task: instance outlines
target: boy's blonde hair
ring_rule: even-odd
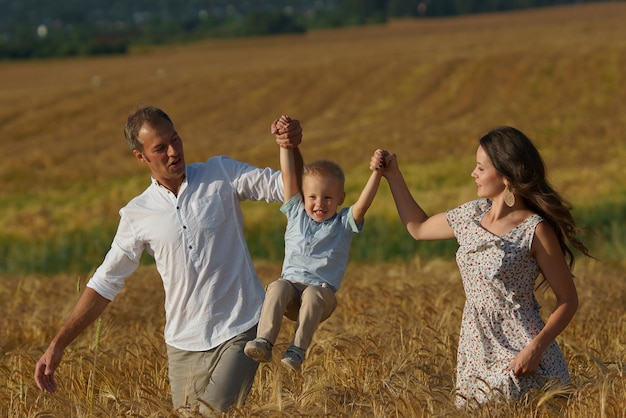
[[[305,165],[303,173],[303,177],[311,176],[315,176],[325,178],[331,177],[337,179],[340,183],[343,188],[345,181],[345,176],[343,171],[341,167],[336,163],[332,161],[326,160],[317,160]]]

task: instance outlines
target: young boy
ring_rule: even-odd
[[[299,371],[317,326],[329,317],[336,307],[335,293],[339,288],[347,266],[352,238],[362,230],[365,214],[372,202],[380,184],[381,176],[377,169],[373,171],[358,200],[350,207],[337,212],[338,207],[343,204],[345,196],[343,171],[336,163],[324,160],[316,161],[306,166],[303,173],[297,173],[293,150],[280,147],[280,161],[284,186],[284,203],[280,210],[287,216],[288,221],[285,236],[285,255],[281,277],[268,286],[255,339],[246,343],[244,353],[258,362],[269,362],[272,358],[272,348],[280,330],[283,315],[296,322],[293,341],[281,360],[284,365],[295,371]],[[289,128],[290,118],[283,116],[278,123],[280,130]]]

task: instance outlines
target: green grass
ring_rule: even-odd
[[[7,275],[15,275],[38,274],[52,275],[64,272],[85,274],[96,268],[102,261],[111,244],[116,228],[115,224],[86,230],[80,230],[62,231],[52,237],[43,239],[32,239],[14,236],[0,236],[0,274]],[[151,258],[146,255],[141,263],[149,263]]]
[[[622,194],[612,198],[606,198],[592,203],[587,206],[581,206],[573,211],[574,216],[580,226],[584,228],[583,233],[583,240],[591,250],[593,256],[603,261],[620,261],[626,259],[626,223],[624,222],[626,218],[626,194]]]
[[[0,274],[11,275],[40,274],[51,275],[62,273],[86,274],[96,268],[102,261],[111,244],[117,225],[110,224],[89,229],[65,231],[45,239],[34,239],[12,236],[0,236]],[[373,215],[367,219],[363,232],[354,238],[351,251],[351,262],[385,262],[410,261],[418,257],[422,259],[453,258],[457,247],[456,240],[418,242],[412,239],[397,217]],[[598,200],[592,205],[579,207],[573,211],[579,225],[584,228],[583,238],[595,257],[603,261],[613,262],[626,259],[626,225],[623,221],[626,210],[626,198]],[[275,263],[283,260],[285,219],[275,212],[275,208],[266,206],[258,213],[252,215],[253,222],[248,222],[245,235],[252,258]],[[145,254],[141,264],[153,263],[152,258]]]

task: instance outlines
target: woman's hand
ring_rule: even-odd
[[[377,149],[372,156],[370,160],[370,169],[373,171],[380,171],[384,176],[384,171],[389,165],[392,160],[395,161],[395,154],[391,154],[387,151],[382,149]]]
[[[541,359],[542,353],[535,349],[532,345],[528,345],[516,355],[509,365],[506,370],[508,371],[512,370],[516,376],[525,376],[533,374],[537,372]]]

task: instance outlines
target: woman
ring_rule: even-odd
[[[517,399],[532,388],[541,388],[548,379],[555,378],[567,385],[570,379],[563,355],[555,340],[571,320],[577,309],[578,299],[571,271],[575,256],[567,244],[589,256],[588,250],[576,235],[578,230],[570,212],[571,207],[548,183],[542,158],[532,142],[519,130],[509,127],[500,127],[482,136],[476,155],[476,166],[471,175],[475,180],[479,199],[429,217],[412,197],[399,168],[395,155],[378,149],[371,159],[371,168],[380,170],[388,182],[401,220],[413,238],[419,240],[457,239],[459,246],[456,256],[466,295],[457,358],[457,406],[463,407],[470,403],[482,404],[498,393],[509,399]],[[540,308],[534,296],[535,283],[540,272],[556,296],[555,307],[545,324],[539,313]]]

